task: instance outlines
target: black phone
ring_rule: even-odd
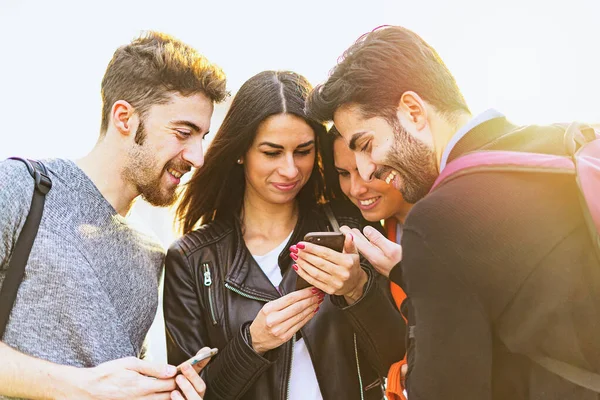
[[[344,247],[345,235],[340,232],[310,232],[305,235],[304,241],[318,245],[323,246],[338,252],[342,252]],[[309,287],[311,285],[298,275],[296,285],[296,290],[300,290]]]

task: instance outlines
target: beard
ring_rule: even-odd
[[[439,174],[436,161],[435,152],[424,143],[410,135],[402,126],[398,120],[393,124],[394,134],[394,141],[382,164],[391,167],[397,171],[401,180],[400,191],[407,202],[414,203],[423,198],[430,190]],[[384,167],[375,175],[379,177],[384,175],[387,168]]]
[[[190,169],[189,165],[171,160],[159,171],[157,171],[158,162],[155,157],[152,149],[145,145],[135,143],[129,150],[127,155],[128,161],[122,172],[122,176],[124,180],[133,183],[143,199],[153,206],[161,207],[165,207],[173,205],[178,197],[177,185],[168,185],[163,182],[163,174],[168,173],[167,169],[171,168],[180,171],[187,171]]]

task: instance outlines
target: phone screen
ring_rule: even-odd
[[[182,363],[177,367],[177,372],[181,374],[181,369],[182,365],[186,363],[190,363],[193,366],[200,362],[217,354],[218,353],[218,349],[217,348],[213,348],[199,353]]]

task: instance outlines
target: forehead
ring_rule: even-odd
[[[351,169],[355,168],[356,164],[355,155],[350,149],[345,141],[341,138],[337,138],[334,142],[333,146],[334,156],[334,160],[336,167],[340,167],[346,169],[350,168]]]
[[[305,120],[295,115],[289,114],[277,114],[270,116],[261,122],[257,130],[254,142],[259,144],[265,141],[282,145],[303,143],[314,139],[315,133]]]
[[[164,120],[160,122],[179,121],[185,121],[190,122],[204,130],[209,130],[210,122],[214,108],[212,101],[207,96],[202,93],[198,93],[186,96],[176,93],[171,93],[167,102],[163,104],[156,104],[151,107],[148,112],[149,117]]]

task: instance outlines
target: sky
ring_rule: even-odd
[[[384,24],[402,25],[418,33],[436,49],[454,75],[473,113],[479,113],[491,107],[498,109],[518,124],[578,121],[600,123],[600,0],[571,0],[565,3],[554,0],[424,0],[418,1],[396,0],[302,0],[196,1],[112,0],[92,1],[0,0],[0,36],[3,40],[0,61],[0,160],[15,155],[33,158],[64,157],[76,159],[87,154],[98,138],[101,111],[100,82],[114,50],[148,29],[164,31],[190,44],[224,69],[232,94],[253,74],[269,69],[289,69],[305,75],[313,84],[323,82],[341,54],[362,34]],[[134,209],[134,217],[143,219],[166,247],[174,239],[170,211],[151,207],[139,200]],[[150,355],[157,360],[165,360],[164,331],[160,310],[150,335]],[[223,106],[216,108],[209,138],[213,135],[226,110]]]
[[[304,75],[314,84],[324,81],[339,55],[362,34],[384,24],[402,25],[417,32],[436,49],[455,76],[473,112],[478,113],[490,107],[498,108],[516,123],[544,123],[577,120],[591,122],[600,121],[600,0],[572,0],[568,2],[522,0],[388,1],[380,0],[226,1],[128,1],[0,0],[0,30],[3,52],[0,64],[0,159],[13,155],[36,157],[54,156],[76,158],[85,155],[96,141],[100,123],[100,83],[107,64],[116,48],[128,42],[145,29],[163,30],[192,45],[225,70],[232,93],[248,78],[264,69],[291,69]],[[219,112],[212,126],[219,125]]]

